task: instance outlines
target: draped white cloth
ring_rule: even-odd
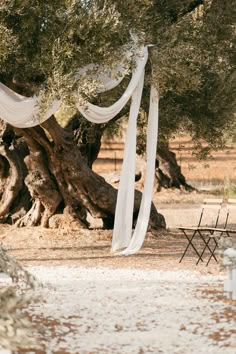
[[[0,117],[7,122],[12,125],[19,128],[27,128],[35,126],[41,123],[49,118],[59,109],[61,102],[57,100],[54,101],[52,105],[47,111],[42,119],[39,121],[40,100],[37,96],[29,97],[25,97],[16,93],[4,85],[5,84],[0,83]]]
[[[127,245],[126,239],[130,238],[127,248],[123,250],[120,254],[123,255],[128,255],[136,253],[142,246],[144,241],[148,225],[150,215],[152,199],[152,194],[154,182],[155,170],[156,153],[158,132],[158,105],[159,101],[158,94],[157,90],[152,86],[151,90],[149,111],[147,133],[147,139],[146,156],[147,160],[146,171],[146,175],[141,203],[137,221],[135,229],[132,238],[129,233],[125,236],[119,237],[118,233],[115,233],[116,230],[114,228],[113,240],[113,244],[115,244],[114,250],[124,247]],[[129,172],[125,169],[121,172],[124,176]],[[122,185],[119,191],[120,195],[124,189]],[[122,182],[125,183],[125,177]],[[128,150],[126,154],[129,154]],[[115,242],[117,238],[118,242]],[[121,207],[124,208],[124,205]],[[132,218],[132,215],[129,217]],[[128,140],[128,133],[127,138]]]
[[[78,109],[85,118],[92,122],[97,123],[103,123],[107,122],[113,118],[119,113],[129,100],[133,94],[133,93],[140,81],[143,74],[148,57],[148,50],[146,46],[139,57],[138,56],[136,67],[133,72],[131,80],[127,88],[124,93],[119,100],[109,107],[99,107],[90,103],[86,103],[86,107],[78,105],[77,106]]]
[[[85,118],[92,122],[100,124],[107,122],[113,118],[118,114],[131,98],[131,102],[128,127],[126,137],[124,157],[118,194],[112,243],[112,251],[122,250],[117,254],[124,255],[128,255],[137,252],[142,246],[147,229],[150,215],[155,168],[158,122],[158,95],[157,90],[153,87],[151,88],[147,135],[147,148],[146,155],[147,159],[146,176],[140,209],[135,229],[132,236],[133,210],[134,204],[136,140],[136,131],[137,119],[141,102],[144,81],[145,67],[148,57],[148,49],[146,46],[138,55],[136,59],[136,66],[133,71],[131,80],[126,90],[119,100],[109,107],[99,107],[87,102],[85,106],[81,106],[78,102],[77,108]],[[0,82],[0,117],[15,127],[24,128],[32,127],[42,123],[57,111],[61,103],[59,100],[55,100],[51,106],[40,120],[38,118],[40,107],[40,97],[35,96],[27,98],[14,92]],[[103,85],[105,91],[113,88],[119,84],[123,77],[120,75],[116,78],[111,77],[110,71],[105,71],[99,66],[97,76]],[[87,72],[97,68],[93,63],[78,71],[78,78]],[[125,75],[128,71],[121,65],[116,69]]]

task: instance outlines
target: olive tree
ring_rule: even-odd
[[[146,72],[146,78],[142,111],[147,112],[147,89],[152,81],[158,88],[160,93],[160,119],[159,154],[171,135],[184,128],[190,132],[196,141],[203,137],[215,144],[222,139],[222,132],[231,126],[233,119],[233,97],[232,93],[235,88],[235,75],[233,69],[233,50],[235,43],[235,25],[233,21],[234,0],[228,1],[226,7],[218,0],[186,0],[182,1],[152,0],[141,1],[103,0],[90,1],[82,0],[51,0],[46,3],[40,0],[33,3],[28,0],[2,0],[0,6],[0,80],[13,90],[26,96],[41,95],[42,100],[41,111],[45,110],[56,96],[60,98],[66,106],[75,109],[74,92],[77,91],[82,104],[86,99],[106,105],[114,102],[126,85],[128,79],[123,81],[121,86],[109,93],[99,95],[97,85],[86,77],[76,80],[78,69],[90,63],[96,63],[113,68],[125,58],[125,52],[132,47],[133,37],[137,38],[141,46],[150,42],[154,45],[149,51],[150,58]],[[0,217],[3,222],[17,222],[18,226],[39,224],[47,226],[52,215],[56,213],[64,214],[71,220],[77,220],[81,225],[88,226],[87,213],[102,219],[105,227],[113,227],[117,191],[90,168],[97,156],[101,137],[107,125],[96,127],[84,121],[77,113],[63,125],[53,116],[45,122],[33,128],[17,129],[2,122],[0,154],[1,194]],[[162,219],[152,204],[150,223],[153,227],[163,226]],[[137,215],[142,194],[137,191],[135,195],[134,220]],[[139,119],[142,132],[145,119]],[[125,115],[127,111],[122,111],[120,117]],[[143,147],[140,138],[140,152]]]

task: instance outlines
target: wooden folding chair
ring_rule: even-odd
[[[214,198],[212,199],[205,199],[202,205],[200,214],[199,221],[196,227],[179,227],[178,229],[182,231],[188,241],[188,243],[179,262],[181,262],[185,256],[188,250],[191,246],[197,255],[198,259],[196,264],[198,264],[200,260],[203,261],[202,257],[206,249],[208,249],[212,257],[217,261],[216,257],[209,246],[209,240],[206,241],[204,237],[204,232],[207,230],[208,233],[214,232],[210,230],[217,228],[219,222],[221,207],[222,207],[223,199],[219,198]],[[204,252],[200,252],[194,244],[193,241],[196,236],[199,236],[202,240],[204,244]]]
[[[207,263],[207,266],[214,255],[214,259],[215,257],[215,252],[218,247],[218,243],[220,238],[225,237],[231,237],[231,235],[236,234],[236,199],[230,198],[229,198],[227,202],[227,207],[226,205],[227,211],[225,224],[223,228],[212,228],[208,230],[205,230],[210,232],[208,235],[208,240],[204,243],[206,243],[204,248],[200,256],[202,257],[206,249],[209,245],[211,239],[215,242],[214,248],[213,248]]]

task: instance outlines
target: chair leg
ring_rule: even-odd
[[[209,238],[206,242],[204,238],[205,245],[203,250],[201,254],[201,257],[204,255],[205,251],[208,247],[209,250],[209,243],[211,239],[209,236]],[[215,250],[218,245],[216,246],[215,246],[213,251],[212,252],[210,251],[211,253],[213,252],[213,254]],[[196,264],[197,266],[200,260],[200,258],[199,258]],[[212,253],[211,255],[210,259],[212,258]],[[208,259],[208,263],[205,265],[208,265],[209,261]],[[216,243],[215,239],[214,240]],[[202,238],[203,240],[203,237]]]
[[[212,252],[214,254],[215,251],[218,246],[218,243],[216,239],[214,238],[213,237],[215,244],[214,248]],[[206,267],[209,263],[212,257],[212,255],[211,255],[206,265]],[[227,232],[226,234],[228,235],[225,237],[230,237],[229,233]],[[222,237],[222,234],[218,236],[219,238]],[[218,262],[217,259],[216,262]]]
[[[187,233],[183,230],[182,230],[184,234],[188,241],[188,244],[179,262],[180,264],[181,262],[186,254],[186,253],[190,246],[190,244],[198,256],[199,258],[199,260],[203,261],[202,257],[201,256],[192,242],[197,232],[197,230],[195,231],[194,232],[191,238],[188,237]]]
[[[196,263],[197,266],[199,263],[199,262],[204,254],[207,247],[206,244],[205,246],[201,254],[200,253],[201,258],[199,257],[198,261]],[[208,239],[207,244],[209,241]]]
[[[206,265],[207,267],[208,265],[209,264],[212,257],[214,257],[215,260],[218,264],[218,261],[214,253],[218,246],[218,243],[215,238],[213,238],[215,243],[214,249],[212,250],[212,254],[210,256]]]
[[[216,249],[218,245],[217,242],[213,236],[214,242],[216,243],[216,247],[215,245],[213,252],[212,250],[209,246],[209,244],[211,237],[206,241],[204,237],[198,229],[198,231],[199,235],[205,244],[204,250],[203,251],[201,255],[202,256],[206,249],[208,249],[210,253],[210,260],[213,257],[217,263],[218,261],[215,255],[214,256],[215,249]],[[207,263],[206,265],[210,264],[209,263],[209,259]]]

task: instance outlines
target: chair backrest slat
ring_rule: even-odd
[[[222,205],[223,201],[223,199],[217,198],[218,199],[214,198],[216,199],[210,198],[212,199],[204,199],[202,204],[202,208],[213,209],[220,209]]]
[[[221,205],[223,202],[223,198],[208,198],[203,200],[203,204],[212,205]]]
[[[236,209],[236,199],[230,198],[229,198],[227,202],[227,205],[228,209]]]
[[[209,199],[204,199],[202,205],[202,209],[199,221],[198,226],[202,226],[217,227],[219,221],[221,209],[222,208],[223,198],[207,198]],[[207,209],[212,210],[210,209],[215,209],[214,215],[206,215],[206,210],[209,210]],[[203,226],[203,222],[206,217],[206,222]],[[211,224],[210,222],[211,219]]]

